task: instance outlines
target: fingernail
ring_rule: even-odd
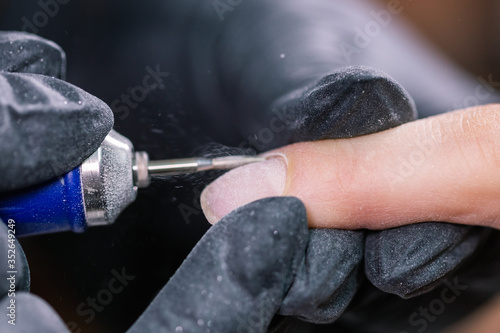
[[[202,191],[200,200],[203,211],[209,222],[214,224],[231,211],[239,207],[262,198],[278,196],[282,195],[285,189],[286,179],[286,162],[284,158],[280,156],[271,158],[265,161],[251,164],[240,167],[230,171],[217,179]]]

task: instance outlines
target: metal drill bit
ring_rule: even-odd
[[[251,163],[265,161],[265,157],[249,156],[229,156],[225,157],[220,157],[211,159],[209,158],[201,158],[197,157],[193,158],[174,159],[150,161],[148,165],[148,172],[151,177],[160,176],[165,176],[192,173],[210,170],[217,170],[230,169]]]
[[[231,156],[214,158],[192,157],[194,158],[171,159],[150,161],[147,152],[135,152],[133,164],[133,171],[134,185],[140,188],[148,187],[151,177],[168,176],[193,173],[210,170],[219,170],[230,169],[252,163],[265,161],[266,157],[250,156]]]

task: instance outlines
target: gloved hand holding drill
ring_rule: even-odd
[[[21,189],[62,175],[80,164],[97,149],[113,126],[113,116],[108,106],[97,98],[61,80],[65,76],[66,64],[65,54],[56,44],[29,34],[14,32],[0,32],[0,39],[0,128],[0,192],[4,193]],[[32,294],[28,294],[30,281],[28,264],[20,244],[8,235],[15,235],[15,223],[10,233],[3,222],[0,227],[1,265],[1,306],[5,309],[13,303],[15,307],[14,326],[6,320],[0,321],[0,331],[7,332],[16,328],[20,331],[47,331],[57,332],[65,329],[64,324],[45,302]],[[15,296],[9,296],[10,289],[14,289]],[[15,258],[9,258],[8,253],[15,254]],[[10,282],[7,277],[14,277]],[[12,288],[12,280],[16,287]]]

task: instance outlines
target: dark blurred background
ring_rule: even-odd
[[[177,59],[180,36],[171,30],[179,13],[172,10],[173,5],[167,1],[99,0],[60,0],[58,11],[43,24],[34,25],[35,15],[44,9],[35,1],[19,0],[11,1],[2,0],[0,4],[0,30],[25,30],[55,41],[66,51],[68,63],[67,80],[114,106],[116,130],[131,139],[136,149],[148,151],[153,159],[187,156],[199,153],[212,141],[235,145],[244,140],[231,129],[232,118],[228,117],[217,118],[218,125],[210,127],[203,112],[190,97],[190,87],[184,76],[183,59]],[[47,300],[69,325],[73,332],[123,332],[135,321],[170,277],[209,226],[199,207],[199,194],[208,179],[196,180],[173,179],[168,181],[156,182],[149,188],[141,191],[136,202],[126,210],[113,226],[91,229],[83,234],[66,233],[32,237],[21,240],[30,265],[32,277],[32,292]],[[421,0],[407,5],[403,14],[439,49],[474,75],[500,77],[500,19],[500,2],[492,0],[469,1],[463,0]],[[77,308],[100,291],[107,288],[114,269],[120,273],[123,269],[135,278],[88,322],[89,316],[79,314]],[[133,100],[128,105],[121,95],[130,95],[135,87],[141,86],[149,68],[154,70],[158,67],[169,74],[163,80],[164,87],[150,91],[146,97]]]

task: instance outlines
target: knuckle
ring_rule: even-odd
[[[455,116],[455,126],[453,126],[452,134],[453,140],[465,157],[473,162],[480,162],[480,165],[500,169],[500,107],[489,106],[468,109],[463,112],[458,112]]]

